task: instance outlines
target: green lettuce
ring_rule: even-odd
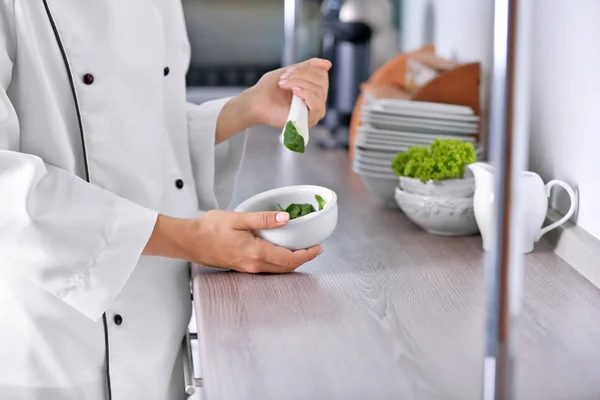
[[[467,166],[477,160],[476,152],[472,143],[463,141],[458,139],[438,139],[429,146],[414,146],[406,151],[397,153],[397,154],[392,162],[391,166],[396,175],[415,178],[425,182],[432,180],[458,179],[463,178]]]

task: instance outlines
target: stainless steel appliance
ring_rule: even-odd
[[[191,101],[199,102],[213,98],[232,95],[246,87],[252,86],[266,72],[300,60],[321,55],[322,22],[320,12],[321,0],[183,0],[183,9],[192,50],[192,56],[187,78],[188,92]]]
[[[324,8],[325,32],[323,48],[325,57],[332,61],[333,66],[330,72],[330,81],[328,101],[328,111],[323,123],[330,128],[332,136],[318,142],[319,147],[332,149],[341,148],[348,148],[350,120],[355,103],[360,91],[360,85],[369,78],[370,70],[370,44],[372,33],[372,27],[362,22],[345,22],[340,20],[340,12],[343,8],[344,1],[328,1]]]

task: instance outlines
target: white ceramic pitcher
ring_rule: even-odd
[[[524,253],[532,252],[535,244],[544,234],[566,222],[574,214],[577,204],[576,195],[571,186],[561,180],[552,180],[545,185],[538,174],[528,171],[522,171],[519,177],[518,186],[520,192],[519,203],[519,217],[518,221],[523,230],[521,237],[523,241],[521,249]],[[489,163],[478,162],[468,165],[475,177],[474,211],[476,220],[482,236],[484,250],[490,251],[492,247],[492,241],[494,233],[494,209],[495,193],[493,168]],[[542,228],[548,210],[548,200],[551,190],[555,186],[560,186],[566,190],[570,197],[571,205],[569,210],[563,218],[547,226]]]

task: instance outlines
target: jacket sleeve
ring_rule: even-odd
[[[235,185],[245,149],[246,133],[241,131],[223,143],[216,144],[215,140],[217,120],[223,107],[231,98],[227,98],[207,102],[200,105],[188,104],[188,129],[191,157],[199,205],[202,210],[225,208],[229,206],[233,196]]]
[[[124,286],[134,268],[152,232],[157,216],[156,212],[144,208],[93,185],[68,172],[46,163],[38,157],[20,152],[20,131],[16,112],[7,93],[11,78],[16,51],[13,12],[10,0],[0,0],[0,268],[9,268],[11,273],[19,274],[94,320],[98,320]]]

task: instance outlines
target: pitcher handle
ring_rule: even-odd
[[[570,208],[568,212],[559,220],[541,229],[536,239],[536,242],[545,234],[563,224],[572,217],[576,209],[577,204],[576,200],[576,196],[575,192],[571,186],[565,182],[560,180],[552,180],[545,185],[546,197],[550,197],[551,189],[555,186],[559,186],[566,190],[570,197]]]

